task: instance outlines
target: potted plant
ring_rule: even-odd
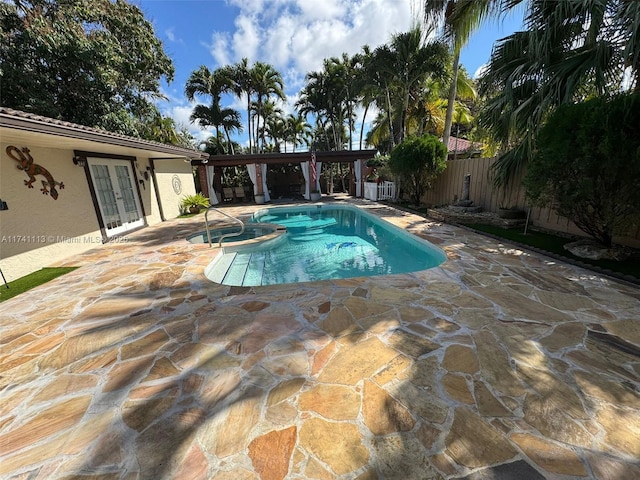
[[[319,201],[321,198],[321,192],[316,189],[315,189],[310,192],[310,200],[313,201]]]
[[[258,193],[254,195],[254,199],[256,204],[264,204],[265,202],[265,197],[264,193]]]
[[[188,195],[184,196],[181,200],[181,207],[183,211],[195,214],[199,213],[202,208],[208,208],[210,205],[209,198],[205,197],[202,193],[197,193],[193,195]]]

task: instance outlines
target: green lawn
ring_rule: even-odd
[[[17,295],[74,270],[79,267],[59,267],[55,268],[44,268],[36,272],[30,274],[8,283],[9,288],[7,289],[3,282],[0,285],[0,302],[7,300]]]
[[[577,257],[564,249],[563,245],[572,242],[572,239],[530,230],[525,236],[522,228],[514,229],[507,229],[495,226],[482,224],[467,224],[466,226],[475,230],[491,234],[504,239],[517,242],[565,257],[570,260],[578,261],[625,275],[630,275],[640,280],[640,260],[636,258],[624,261],[602,260],[592,260],[585,258]]]

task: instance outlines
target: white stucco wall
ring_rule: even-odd
[[[73,164],[74,148],[49,147],[47,137],[38,137],[37,141],[31,142],[28,134],[21,133],[16,139],[4,133],[0,145],[0,199],[8,204],[8,210],[0,212],[0,267],[7,280],[11,281],[42,268],[53,265],[72,256],[102,245],[102,236],[96,211],[91,196],[85,170]],[[160,199],[166,220],[180,215],[180,201],[183,196],[196,193],[191,165],[180,159],[155,161],[156,176]],[[128,150],[116,153],[135,157],[134,167],[136,171],[141,200],[147,225],[153,225],[162,222],[149,157],[155,156],[152,152]],[[55,180],[64,184],[64,188],[56,187],[59,197],[54,200],[50,194],[46,195],[41,192],[43,176],[38,175],[31,189],[23,183],[30,178],[5,151],[9,144],[21,148],[28,147],[35,163],[45,168]],[[100,144],[95,147],[104,153],[109,153],[110,148]],[[177,194],[173,186],[179,183],[180,188]],[[68,139],[69,144],[74,146],[74,139]],[[85,141],[83,149],[90,151]]]
[[[182,198],[186,195],[192,195],[196,193],[192,165],[179,159],[174,160],[154,160],[157,181],[164,214],[166,219],[174,218],[180,215],[180,203]],[[174,183],[178,187],[180,188],[174,189]]]
[[[73,151],[69,150],[38,147],[15,143],[7,143],[3,141],[0,145],[0,198],[7,203],[8,210],[0,212],[0,266],[8,282],[73,255],[91,249],[103,243],[84,170],[72,164]],[[47,169],[56,181],[64,183],[64,188],[56,187],[59,196],[55,201],[50,194],[46,195],[41,192],[43,176],[37,175],[32,189],[23,183],[30,178],[6,152],[7,145],[14,145],[19,148],[28,146],[35,163]]]

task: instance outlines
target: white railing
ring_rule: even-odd
[[[375,182],[364,182],[364,198],[366,199],[375,201],[380,200],[387,200],[394,199],[396,194],[396,187],[394,182],[385,181],[379,184]]]

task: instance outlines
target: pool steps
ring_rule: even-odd
[[[211,272],[208,279],[220,284],[239,286],[245,285],[252,286],[261,284],[263,274],[264,270],[265,252],[256,252],[249,255],[238,256],[235,252],[222,254],[211,267]],[[252,270],[249,270],[249,264],[253,265]],[[255,268],[257,264],[260,268]]]

